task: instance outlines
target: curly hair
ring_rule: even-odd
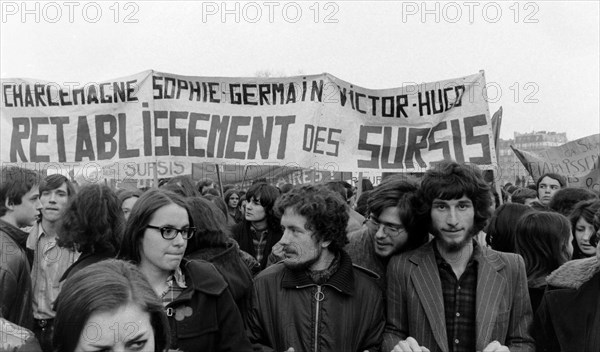
[[[306,218],[306,229],[312,231],[319,241],[332,241],[328,249],[335,252],[341,250],[348,241],[346,234],[346,229],[349,217],[347,205],[338,194],[321,185],[310,185],[310,184],[294,188],[280,197],[275,204],[275,210],[280,216],[284,213],[286,209],[291,209],[297,214]]]
[[[86,253],[97,253],[106,251],[117,252],[120,247],[125,222],[118,198],[113,190],[106,185],[96,184],[90,184],[81,188],[70,203],[65,212],[61,231],[57,241],[60,246]]]
[[[435,199],[449,200],[458,199],[464,196],[470,199],[473,204],[475,212],[473,230],[473,234],[476,234],[484,228],[491,215],[490,205],[491,207],[490,187],[485,181],[479,168],[473,164],[460,164],[454,161],[441,161],[434,167],[426,172],[421,182],[420,195],[423,205],[420,212],[428,229],[431,227],[431,211],[434,198]]]

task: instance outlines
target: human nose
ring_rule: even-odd
[[[283,234],[280,240],[279,241],[280,244],[284,246],[290,243],[290,234],[289,236],[290,231],[286,229],[284,229],[283,232]]]
[[[183,230],[178,230],[177,234],[173,240],[172,241],[173,244],[177,246],[182,246],[186,244],[187,242],[187,241],[183,236]]]
[[[36,209],[38,209],[39,210],[43,208],[43,206],[39,198],[36,201],[36,205],[35,203]]]
[[[456,208],[452,207],[448,210],[448,212],[446,220],[447,224],[454,226],[456,226],[458,223],[458,218],[456,210]]]
[[[388,236],[387,235],[385,232],[385,228],[383,224],[378,224],[378,228],[376,234],[375,233],[376,238],[381,239],[382,239]]]
[[[583,234],[582,240],[588,241],[595,232],[593,230],[587,229],[586,229]]]

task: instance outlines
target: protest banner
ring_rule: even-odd
[[[332,181],[339,181],[352,178],[352,174],[330,170],[326,170],[304,169],[292,166],[262,165],[255,165],[227,164],[221,165],[220,173],[216,164],[202,163],[194,163],[192,166],[192,179],[209,179],[216,181],[219,173],[223,184],[234,184],[244,189],[248,188],[251,184],[253,180],[263,179],[268,183],[275,186],[281,186],[287,183],[294,185],[313,183],[320,183]]]
[[[483,169],[493,169],[497,163],[488,105],[485,99],[485,80],[483,71],[466,77],[429,83],[405,85],[399,88],[372,90],[354,85],[327,74],[279,78],[235,78],[186,76],[149,71],[127,77],[83,86],[68,86],[31,79],[2,79],[0,158],[2,162],[37,168],[97,168],[99,174],[112,176],[119,180],[147,178],[149,173],[158,173],[159,178],[191,173],[191,163],[276,165],[328,171],[423,172],[434,162],[444,159],[475,163]]]
[[[522,151],[512,146],[511,147],[514,152],[534,180],[536,180],[545,173],[551,172],[560,174],[568,178],[568,186],[575,187],[586,188],[591,190],[600,191],[600,134],[596,134],[578,139],[559,146],[550,148],[542,152],[537,153]]]

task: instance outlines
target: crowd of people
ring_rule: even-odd
[[[0,351],[233,351],[322,352],[407,351],[600,351],[600,200],[597,192],[568,187],[562,175],[545,174],[529,187],[503,186],[499,195],[475,165],[445,161],[436,164],[418,179],[405,175],[391,175],[375,187],[364,181],[357,201],[353,187],[344,181],[279,187],[258,179],[245,191],[228,184],[222,188],[210,180],[194,183],[189,176],[162,180],[157,187],[147,190],[115,190],[101,183],[79,186],[60,173],[41,178],[36,172],[18,167],[2,168],[0,183]]]

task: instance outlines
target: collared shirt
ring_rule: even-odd
[[[473,253],[463,273],[458,280],[452,268],[440,254],[435,243],[433,246],[441,282],[443,294],[446,328],[449,350],[451,352],[471,352],[476,350],[476,303],[477,275],[478,263],[476,259],[476,253],[481,250],[475,240],[473,243]]]
[[[76,261],[80,254],[65,248],[59,247],[56,242],[56,237],[49,237],[44,231],[40,222],[35,225],[31,230],[27,242],[27,248],[34,250],[33,268],[32,266],[31,276],[33,287],[33,311],[35,319],[53,319],[56,313],[53,309],[53,305],[60,291],[61,287],[60,279],[66,270]]]
[[[264,255],[264,251],[266,246],[268,233],[268,229],[266,229],[261,231],[257,231],[251,226],[252,239],[256,255],[255,257],[260,264]]]

